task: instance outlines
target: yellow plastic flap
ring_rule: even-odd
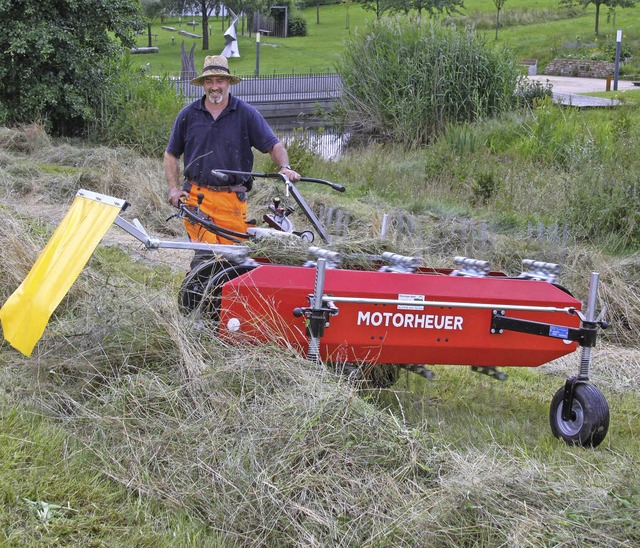
[[[29,357],[42,335],[51,315],[67,293],[88,261],[100,241],[114,221],[125,202],[114,198],[86,191],[79,191],[71,207],[25,279],[0,309],[0,319],[5,339],[15,348]]]

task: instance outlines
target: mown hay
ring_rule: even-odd
[[[430,385],[420,384],[412,394],[388,393],[398,404],[387,410],[373,394],[346,383],[329,370],[306,361],[295,349],[266,344],[230,346],[215,336],[214,325],[181,315],[175,302],[180,275],[170,268],[149,266],[125,245],[99,250],[52,319],[31,360],[24,360],[4,342],[0,354],[5,402],[33,407],[56,419],[94,454],[99,471],[138,495],[164,503],[169,513],[176,507],[201,520],[228,546],[357,546],[630,545],[640,543],[637,517],[639,476],[633,444],[634,411],[621,409],[605,444],[593,452],[567,446],[535,428],[541,422],[529,417],[515,417],[525,409],[541,408],[538,387],[546,375],[525,389],[515,383],[501,390],[469,378],[468,371],[451,373],[452,384],[439,387],[441,396],[432,397]],[[17,286],[43,246],[55,223],[26,214],[21,201],[12,196],[0,209],[0,272],[7,283],[2,288],[4,298]],[[118,155],[106,154],[103,170],[93,166],[93,190],[123,191],[133,204],[131,212],[149,226],[158,226],[166,207],[159,165],[131,158],[120,168]],[[587,294],[588,271],[599,268],[603,275],[603,297],[619,317],[623,314],[637,327],[637,311],[628,291],[637,287],[635,260],[606,259],[586,248],[567,248],[565,279],[581,298]],[[422,234],[389,242],[373,237],[337,239],[336,247],[348,256],[362,250],[374,255],[386,250],[422,255],[426,264],[443,263],[457,247],[455,231],[443,228],[439,235]],[[616,396],[611,407],[629,405],[637,395],[637,349],[600,344],[594,352],[594,378]],[[514,270],[519,266],[506,252],[534,246],[520,242],[506,245],[497,237],[489,258]],[[283,244],[273,252],[283,261],[305,261],[301,248]],[[544,370],[562,375],[576,373],[575,354]],[[486,392],[497,396],[475,415],[469,407]],[[403,410],[417,401],[430,412],[418,420]],[[520,437],[503,434],[515,420]],[[475,394],[464,402],[459,398],[462,391]],[[142,178],[124,178],[133,168]],[[373,214],[366,201],[357,206]]]

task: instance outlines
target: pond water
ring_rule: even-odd
[[[303,146],[312,152],[326,159],[337,161],[341,156],[348,142],[350,135],[331,127],[317,127],[306,126],[296,127],[293,125],[272,125],[272,128],[276,134],[288,148],[294,143],[297,145]]]

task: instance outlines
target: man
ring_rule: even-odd
[[[190,82],[204,88],[204,96],[182,109],[175,121],[164,156],[165,172],[169,188],[168,199],[173,207],[178,207],[180,200],[185,198],[188,206],[199,206],[198,194],[203,196],[199,211],[209,216],[218,226],[242,233],[246,233],[246,192],[250,190],[252,181],[238,176],[229,176],[229,180],[222,181],[210,172],[216,169],[223,169],[250,172],[253,168],[253,148],[269,154],[281,173],[285,175],[293,182],[299,181],[300,175],[289,167],[287,151],[259,112],[249,104],[231,95],[229,88],[242,80],[238,76],[230,74],[227,59],[223,56],[206,56],[202,74]],[[192,241],[227,244],[233,242],[203,229],[185,219],[185,226]],[[181,155],[184,163],[184,181],[181,186],[180,165]]]

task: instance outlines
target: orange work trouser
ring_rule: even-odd
[[[223,228],[246,234],[247,225],[246,220],[247,211],[246,194],[233,192],[215,191],[192,184],[189,190],[189,198],[186,205],[193,208],[198,207],[198,194],[203,194],[204,198],[200,206],[200,211],[209,217],[216,224]],[[184,223],[189,236],[192,241],[216,244],[234,244],[235,242],[212,233],[201,226],[185,219]]]

